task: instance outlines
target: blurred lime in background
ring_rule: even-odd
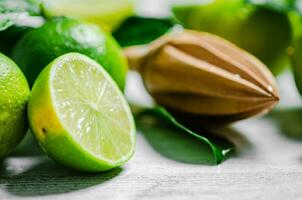
[[[2,54],[0,54],[0,159],[4,157],[12,151],[19,143],[24,136],[27,130],[27,118],[26,112],[27,102],[29,98],[30,92],[27,82],[22,72],[16,64],[10,59]]]
[[[28,80],[30,86],[32,86],[36,78],[42,69],[55,58],[66,53],[73,52],[78,52],[86,55],[95,60],[103,66],[116,82],[122,91],[125,85],[125,77],[128,69],[127,62],[123,54],[121,49],[113,37],[108,33],[104,31],[94,24],[87,24],[75,19],[71,19],[63,17],[57,17],[59,18],[54,18],[48,21],[41,27],[30,31],[25,34],[17,44],[13,51],[12,56],[13,58],[23,71]]]
[[[295,3],[293,4],[293,8],[288,14],[292,24],[293,30],[293,40],[296,40],[301,34],[302,36],[302,20],[301,22],[302,16],[302,1],[298,0],[297,1],[293,0]]]
[[[292,14],[291,17],[293,24],[295,33],[293,43],[293,47],[292,51],[289,52],[293,69],[296,85],[301,95],[302,95],[302,14],[301,16],[299,15]]]
[[[134,8],[134,4],[135,0],[44,0],[43,4],[43,8],[45,15],[49,17],[58,16],[68,16],[86,20],[97,24],[110,30],[115,29],[124,19],[133,14]]]
[[[295,40],[294,45],[294,50],[292,54],[291,53],[291,58],[294,74],[296,84],[299,91],[302,96],[302,56],[301,58],[302,52],[302,36],[300,36]]]
[[[273,5],[269,0],[267,4],[254,3],[251,0],[249,4],[244,0],[214,0],[212,1],[202,1],[205,3],[199,4],[175,4],[173,7],[173,11],[175,18],[187,28],[210,32],[221,36],[233,42],[242,48],[253,54],[265,63],[272,71],[275,75],[280,73],[287,64],[286,48],[290,45],[292,32],[291,25],[286,12],[287,6],[282,7],[280,1],[276,1]]]
[[[302,1],[296,1],[295,8],[295,10],[290,13],[289,16],[291,20],[293,29],[293,42],[292,47],[293,47],[289,53],[294,74],[296,84],[297,88],[301,95],[302,95]]]

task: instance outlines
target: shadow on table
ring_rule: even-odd
[[[119,168],[107,172],[90,174],[76,172],[60,166],[55,163],[51,160],[45,157],[42,162],[34,166],[28,170],[20,174],[14,175],[1,175],[0,181],[1,185],[5,185],[5,188],[8,192],[18,196],[39,196],[53,194],[65,193],[86,188],[101,184],[113,178],[119,174],[123,169]],[[1,167],[1,174],[7,174],[6,170],[10,166],[5,166],[5,162],[2,162]]]
[[[28,167],[28,163],[19,159],[29,159],[25,157],[14,159],[15,161],[20,160],[19,162],[24,162],[24,166],[20,167],[20,163],[16,166],[12,166],[12,162],[11,159],[15,157],[4,160],[0,164],[0,186],[8,192],[14,195],[23,197],[30,196],[41,196],[45,195],[65,193],[77,190],[79,190],[98,185],[110,180],[117,176],[122,170],[122,168],[117,168],[113,170],[107,172],[99,173],[84,173],[76,171],[71,170],[63,167],[57,164],[46,156],[38,156],[30,158],[34,160]],[[20,173],[20,171],[25,166],[30,168],[28,169]]]
[[[281,133],[287,137],[293,139],[302,141],[302,107],[293,107],[295,108],[280,109],[274,110],[269,116],[268,114],[268,118],[272,120],[275,125],[279,128]]]
[[[10,155],[11,156],[16,157],[20,157],[35,156],[44,155],[43,151],[41,149],[38,145],[38,144],[35,140],[34,136],[33,135],[30,131],[28,131],[25,136],[21,142],[17,147]]]
[[[174,128],[166,123],[159,123],[153,124],[147,123],[143,120],[137,120],[136,122],[137,128],[139,131],[156,151],[163,156],[176,161],[186,163],[192,164],[213,165],[217,165],[215,158],[212,151],[208,145],[201,141],[197,139],[193,136],[183,132],[176,128]],[[251,146],[250,142],[241,134],[236,130],[230,127],[218,129],[211,133],[217,135],[222,135],[226,136],[227,140],[234,144],[235,148],[235,152],[239,152],[244,149]]]

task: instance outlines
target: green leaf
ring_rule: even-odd
[[[228,157],[234,149],[234,145],[224,139],[208,134],[205,136],[191,130],[183,125],[177,120],[163,107],[157,107],[153,108],[149,108],[140,113],[137,118],[137,126],[138,128],[150,142],[154,148],[167,157],[183,162],[199,164],[201,163],[206,164],[218,164]],[[150,123],[150,118],[149,121],[143,120],[145,116],[151,117],[152,122],[156,121],[156,123]]]
[[[35,0],[0,0],[0,31],[2,31],[14,25],[18,25],[21,26],[25,24],[30,27],[35,26],[35,21],[37,20],[37,16],[41,15],[40,9],[40,5],[39,1]]]
[[[7,54],[9,54],[10,51],[15,44],[18,39],[27,31],[31,29],[39,26],[43,24],[44,20],[41,14],[40,5],[40,0],[0,0],[0,52]]]
[[[146,44],[156,39],[169,31],[174,25],[174,23],[169,19],[150,18],[133,16],[127,19],[126,19],[124,23],[113,33],[113,35],[121,46],[124,47],[128,46]]]
[[[11,19],[7,18],[5,18],[1,20],[0,23],[0,31],[6,30],[8,28],[13,25],[14,25],[14,23]]]
[[[40,7],[41,1],[39,0],[0,0],[0,13],[17,12],[22,12],[26,11],[27,12],[31,15],[33,16],[37,16],[40,15],[41,12]]]

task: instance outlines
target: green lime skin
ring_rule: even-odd
[[[297,38],[293,45],[294,49],[293,53],[290,55],[291,59],[294,76],[297,88],[300,94],[302,95],[302,34],[301,36]]]
[[[280,12],[267,8],[255,5],[247,4],[241,0],[230,1],[228,0],[215,0],[208,4],[185,6],[174,6],[173,11],[175,16],[185,27],[213,33],[223,37],[229,40],[237,45],[253,54],[268,66],[275,75],[280,73],[288,63],[286,52],[287,47],[290,45],[292,32],[290,21],[285,13]]]
[[[0,159],[1,159],[8,155],[19,143],[24,136],[28,128],[26,108],[30,93],[27,81],[21,70],[19,68],[14,62],[7,57],[0,53]]]
[[[42,27],[32,30],[25,34],[17,44],[13,50],[12,57],[22,70],[27,78],[29,85],[32,86],[38,75],[47,64],[57,57],[66,53],[73,52],[78,52],[86,55],[100,63],[116,82],[121,90],[124,90],[126,75],[128,68],[126,59],[121,49],[113,37],[109,33],[105,32],[95,25],[84,23],[78,20],[61,17],[58,18],[54,18],[45,23]]]

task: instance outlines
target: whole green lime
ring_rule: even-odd
[[[78,52],[88,56],[100,63],[116,82],[121,89],[124,89],[125,81],[125,77],[128,69],[126,60],[118,44],[110,34],[102,30],[96,25],[84,23],[78,20],[62,17],[54,18],[45,23],[42,27],[33,30],[25,34],[17,44],[14,49],[12,55],[13,58],[23,71],[28,80],[30,86],[32,86],[36,78],[42,69],[55,58],[66,53],[73,52]]]
[[[4,157],[12,151],[17,145],[21,140],[25,134],[27,130],[27,119],[26,108],[30,93],[30,91],[26,80],[22,72],[14,62],[7,57],[0,53],[0,159]]]
[[[185,27],[213,33],[221,36],[229,40],[258,57],[263,62],[271,69],[274,74],[279,74],[287,63],[286,50],[290,43],[292,34],[291,25],[286,13],[263,6],[248,4],[243,0],[214,0],[208,3],[197,5],[177,5],[173,7],[173,12],[175,16]]]
[[[302,95],[302,56],[301,58],[302,52],[302,35],[296,39],[293,45],[294,49],[293,53],[290,55],[291,57],[292,64],[295,80],[297,88],[301,95]]]

